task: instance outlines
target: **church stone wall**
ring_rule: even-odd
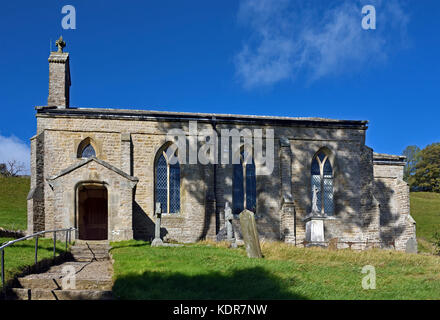
[[[415,222],[410,214],[409,186],[403,179],[403,174],[404,162],[400,162],[395,159],[384,160],[379,158],[375,160],[374,168],[375,188],[375,196],[380,204],[380,237],[382,241],[390,242],[393,241],[396,248],[400,250],[405,250],[406,242],[411,238],[416,238],[415,229]]]
[[[373,151],[365,145],[365,129],[345,128],[330,125],[326,127],[266,125],[248,123],[242,124],[232,121],[217,124],[218,133],[223,129],[274,129],[275,147],[274,169],[271,175],[257,177],[257,208],[256,217],[258,230],[262,238],[270,240],[281,240],[299,245],[305,238],[305,225],[302,220],[311,210],[311,183],[310,176],[312,159],[318,150],[325,148],[331,152],[331,160],[334,172],[334,215],[325,222],[326,241],[334,237],[347,242],[381,241],[386,233],[398,236],[397,229],[401,227],[400,221],[395,220],[388,225],[396,227],[392,232],[385,228],[383,222],[386,216],[384,208],[394,208],[388,212],[408,213],[406,188],[400,182],[400,169],[393,167],[382,168],[373,164]],[[44,133],[44,174],[48,177],[79,161],[77,157],[78,146],[85,138],[90,138],[99,158],[139,179],[132,201],[133,209],[133,236],[139,239],[152,239],[154,235],[154,174],[154,166],[156,154],[166,142],[166,133],[173,128],[179,128],[188,133],[188,120],[160,121],[145,121],[126,119],[101,119],[97,118],[38,115],[37,132]],[[169,240],[192,242],[207,238],[215,239],[216,235],[224,226],[224,209],[226,201],[232,204],[232,165],[223,164],[213,165],[186,165],[181,165],[181,212],[177,214],[163,214],[162,219],[162,235]],[[45,226],[48,230],[56,225],[56,199],[53,192],[44,181],[44,197]],[[198,121],[198,129],[211,128],[211,123]],[[394,191],[384,206],[384,192],[388,190]]]
[[[166,134],[170,128],[180,128],[188,132],[188,121],[169,122],[72,118],[38,116],[38,130],[45,133],[45,172],[47,177],[53,175],[77,161],[77,147],[84,138],[92,138],[99,158],[118,168],[127,167],[127,158],[131,157],[132,175],[139,178],[134,200],[133,226],[135,237],[144,238],[152,238],[154,230],[154,162],[157,151],[166,143]],[[257,221],[259,231],[262,237],[275,240],[282,240],[281,219],[280,211],[282,202],[281,187],[280,137],[288,139],[291,150],[291,174],[292,190],[295,206],[297,236],[300,241],[304,238],[302,217],[310,210],[310,167],[313,156],[320,148],[326,147],[335,153],[335,184],[336,218],[359,212],[359,194],[336,187],[340,184],[349,190],[357,190],[359,182],[359,165],[360,147],[364,137],[364,130],[356,130],[325,128],[285,127],[275,126],[275,157],[274,170],[270,176],[257,176]],[[232,165],[217,165],[216,170],[216,187],[212,188],[209,181],[213,181],[213,166],[191,165],[181,165],[181,214],[163,214],[163,225],[164,233],[169,239],[190,242],[215,235],[223,226],[223,209],[226,201],[232,204]],[[54,196],[50,188],[45,188],[46,228],[54,226]],[[219,125],[217,130],[237,128],[261,129],[259,125],[237,125],[232,123]],[[211,125],[199,122],[199,130]],[[123,142],[131,139],[129,149]],[[347,170],[339,170],[339,166],[351,169]]]

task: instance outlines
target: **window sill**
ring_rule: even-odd
[[[183,218],[183,215],[180,213],[162,213],[161,216],[162,219],[174,219]]]

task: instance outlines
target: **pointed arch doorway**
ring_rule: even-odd
[[[104,185],[96,184],[85,184],[78,187],[78,222],[79,240],[108,240],[108,194],[107,189]]]

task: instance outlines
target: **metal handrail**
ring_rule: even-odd
[[[68,242],[70,245],[71,239],[71,232],[77,229],[72,227],[71,228],[59,229],[49,230],[45,231],[41,231],[18,239],[12,240],[2,244],[0,247],[1,255],[1,276],[2,290],[5,291],[5,280],[4,257],[4,249],[16,243],[27,239],[34,238],[36,239],[35,244],[35,266],[38,262],[38,240],[39,236],[48,233],[54,233],[53,242],[54,245],[53,250],[53,257],[56,258],[56,232],[66,232],[66,242],[65,249],[67,253]]]

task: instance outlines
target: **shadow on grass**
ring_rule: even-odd
[[[115,282],[112,290],[116,297],[123,299],[171,299],[287,299],[307,299],[306,297],[290,292],[288,289],[295,285],[295,280],[291,278],[287,280],[279,278],[271,274],[261,267],[254,267],[250,268],[237,270],[229,274],[223,274],[219,272],[212,272],[207,274],[190,276],[181,273],[165,272],[151,272],[147,271],[140,275],[133,274],[119,277]]]
[[[151,242],[147,241],[143,241],[139,243],[134,243],[126,242],[128,243],[120,242],[115,242],[110,244],[112,248],[111,247],[110,252],[115,249],[125,248],[144,247],[149,247],[151,244]]]

